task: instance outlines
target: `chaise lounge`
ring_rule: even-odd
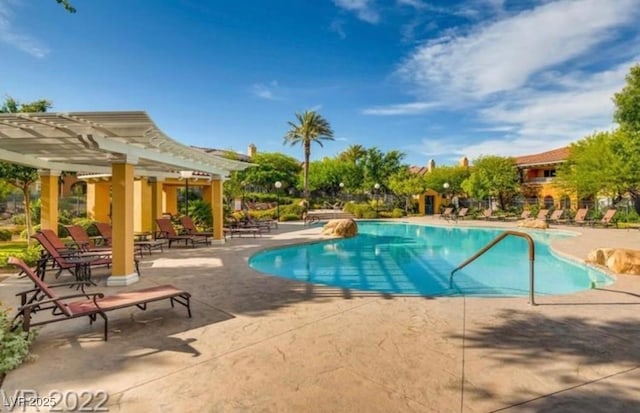
[[[31,327],[82,317],[89,317],[91,325],[99,316],[104,319],[104,340],[108,341],[108,321],[107,312],[114,310],[136,306],[142,310],[146,310],[148,303],[168,299],[173,309],[175,302],[187,307],[188,317],[191,318],[190,300],[191,294],[170,285],[164,285],[143,289],[119,293],[107,296],[101,293],[85,293],[84,284],[70,283],[48,285],[42,280],[21,260],[11,256],[8,262],[22,270],[35,284],[35,288],[17,294],[21,297],[21,305],[14,319],[14,324],[17,320],[21,320],[24,331],[29,331]],[[78,285],[81,289],[81,293],[61,296],[54,292],[54,287]],[[34,321],[34,315],[45,311],[50,310],[50,317],[43,320]]]

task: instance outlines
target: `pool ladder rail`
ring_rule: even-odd
[[[529,261],[530,265],[529,276],[529,304],[536,305],[535,301],[534,292],[535,279],[534,272],[535,251],[535,247],[533,239],[529,234],[517,231],[505,231],[476,253],[453,270],[450,275],[450,288],[453,288],[453,277],[455,273],[474,261],[508,236],[514,236],[523,238],[527,241],[529,248]]]

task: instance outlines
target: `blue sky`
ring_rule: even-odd
[[[432,158],[439,164],[451,164],[464,155],[472,159],[483,154],[518,155],[558,148],[595,131],[612,128],[612,94],[622,88],[629,67],[640,62],[640,0],[515,0],[426,1],[422,0],[263,0],[236,1],[170,0],[160,2],[149,0],[71,0],[79,12],[70,15],[53,0],[0,0],[0,93],[26,102],[42,98],[53,100],[53,111],[146,110],[166,134],[185,144],[244,151],[251,142],[264,152],[282,151],[302,160],[302,148],[283,146],[282,139],[295,112],[311,109],[319,111],[333,125],[336,141],[312,149],[313,159],[335,155],[352,144],[405,151],[407,164],[424,165]]]

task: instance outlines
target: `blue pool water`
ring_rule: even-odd
[[[529,265],[527,242],[522,238],[508,237],[468,266],[455,274],[453,288],[449,288],[449,276],[452,270],[500,234],[502,230],[449,227],[431,227],[412,224],[363,221],[358,223],[358,236],[347,239],[338,239],[266,250],[252,256],[248,264],[257,271],[294,280],[352,289],[407,295],[453,295],[514,296],[529,294]],[[535,270],[536,294],[567,294],[590,288],[593,282],[598,286],[608,285],[613,281],[603,273],[587,266],[559,258],[550,251],[548,242],[555,237],[565,237],[570,235],[532,232],[536,249]]]

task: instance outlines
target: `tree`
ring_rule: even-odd
[[[616,174],[620,168],[618,159],[611,148],[614,140],[612,132],[598,132],[570,145],[570,153],[567,160],[557,168],[556,185],[567,192],[576,192],[581,197],[595,196],[599,193],[606,192],[619,192],[613,189],[617,179]]]
[[[404,167],[401,162],[404,157],[404,153],[394,150],[384,153],[376,147],[374,147],[367,150],[365,159],[363,160],[364,178],[364,190],[372,189],[376,183],[380,184],[382,188],[388,188],[389,178]]]
[[[36,168],[4,162],[0,162],[0,179],[21,190],[24,196],[25,221],[27,232],[28,242],[32,233],[30,189],[32,184],[36,182],[39,178]],[[47,100],[40,100],[30,103],[18,103],[15,99],[8,97],[0,108],[0,113],[31,112],[44,112],[51,107],[51,103]]]
[[[497,197],[500,205],[500,209],[505,209],[511,199],[520,191],[519,174],[513,158],[497,156],[482,156],[474,161],[472,170],[470,176],[462,184],[462,188],[470,195],[476,198],[482,199],[488,196]]]
[[[65,10],[66,10],[70,13],[76,13],[76,9],[73,7],[69,1],[70,0],[56,0],[57,3],[63,6]]]
[[[309,186],[309,191],[322,191],[328,194],[337,194],[341,191],[348,192],[360,187],[362,182],[361,177],[361,168],[350,162],[346,162],[337,158],[324,158],[319,161],[314,161],[310,163]],[[340,183],[343,183],[344,187],[340,188]]]
[[[341,161],[350,162],[354,164],[358,164],[365,158],[367,154],[367,150],[361,145],[353,144],[339,154],[338,157]]]
[[[260,187],[265,190],[273,190],[276,181],[280,181],[284,188],[291,187],[295,187],[301,168],[298,160],[292,157],[279,153],[257,153],[253,159],[255,166],[251,167],[239,172],[238,175],[245,184],[253,186]]]
[[[619,92],[614,94],[613,100],[616,107],[614,114],[614,120],[624,129],[631,132],[636,132],[640,133],[640,63],[631,68],[626,77],[626,86]]]
[[[389,188],[396,196],[404,198],[405,202],[405,213],[408,213],[412,202],[413,195],[424,193],[427,188],[426,181],[423,176],[410,172],[409,168],[405,167],[393,174],[389,179]]]
[[[284,137],[284,144],[288,143],[292,146],[299,144],[303,146],[304,156],[303,183],[304,198],[308,198],[308,180],[309,166],[311,151],[311,143],[315,142],[322,147],[322,140],[333,140],[333,132],[328,121],[314,111],[306,111],[304,112],[295,114],[298,123],[288,122],[291,128]]]
[[[430,188],[439,193],[443,192],[444,184],[448,182],[449,186],[447,193],[453,196],[461,195],[465,192],[461,184],[470,177],[470,171],[468,167],[458,166],[441,166],[431,170],[429,173],[424,175],[427,187]]]

